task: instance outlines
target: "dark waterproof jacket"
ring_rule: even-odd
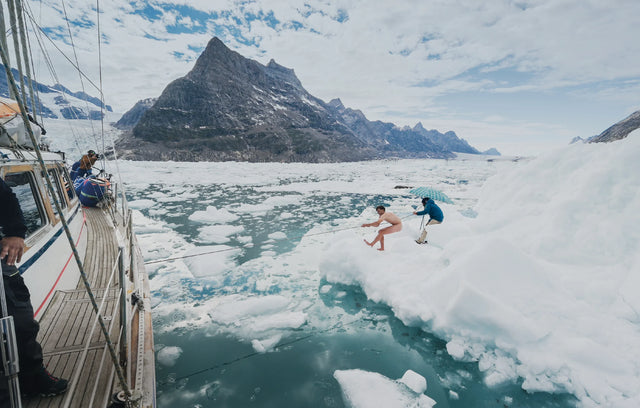
[[[2,229],[2,236],[7,236],[24,238],[27,230],[23,214],[16,196],[8,185],[0,177],[0,226]]]
[[[435,219],[436,221],[443,222],[443,212],[435,202],[431,199],[426,202],[426,203],[423,211],[417,212],[416,215],[424,215],[428,214],[431,219]]]

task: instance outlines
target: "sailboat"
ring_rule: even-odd
[[[11,337],[11,328],[3,320],[1,346],[12,407],[155,407],[155,372],[153,335],[148,278],[133,229],[131,212],[128,207],[123,186],[111,180],[109,190],[95,207],[83,207],[73,186],[64,152],[50,152],[42,142],[36,112],[27,108],[27,99],[36,107],[37,96],[27,94],[28,88],[20,70],[21,87],[11,71],[6,37],[0,40],[0,51],[12,94],[10,98],[0,98],[0,176],[11,188],[18,198],[27,226],[26,249],[20,263],[16,265],[30,292],[35,319],[40,325],[38,340],[43,347],[44,363],[51,375],[69,380],[66,393],[52,397],[21,397],[16,363]],[[15,36],[26,36],[22,24],[14,24],[21,16],[20,1],[9,0],[7,4],[12,23],[15,48],[19,48]],[[1,36],[5,34],[3,5],[0,5]],[[23,64],[28,68],[27,53],[22,52]]]

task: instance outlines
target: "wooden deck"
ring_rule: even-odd
[[[81,278],[75,291],[56,291],[51,302],[40,321],[41,326],[38,338],[43,348],[45,364],[52,375],[70,380],[68,392],[59,396],[47,398],[34,398],[22,400],[25,407],[34,408],[79,407],[85,408],[96,407],[103,408],[107,406],[111,397],[112,384],[116,381],[112,362],[105,340],[82,279]],[[97,303],[101,310],[112,341],[116,346],[119,335],[118,272],[114,273],[110,288],[106,290],[112,270],[117,263],[118,248],[115,232],[108,214],[97,208],[85,208],[88,238],[87,252],[84,261],[84,267]]]

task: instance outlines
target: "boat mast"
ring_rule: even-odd
[[[9,49],[8,48],[6,34],[6,30],[4,12],[4,8],[0,2],[0,47],[5,50]],[[9,97],[12,99],[16,98],[11,87],[8,87],[9,89]],[[7,59],[10,64],[10,59],[7,53]],[[8,78],[7,81],[8,84]]]
[[[20,83],[20,91],[22,94],[22,99],[26,101],[25,94],[25,87],[23,71],[22,66],[22,61],[20,53],[20,46],[19,42],[17,26],[16,17],[16,10],[14,0],[7,0],[8,4],[10,25],[13,41],[14,49],[16,57],[16,62],[19,75]],[[12,90],[15,94],[16,90]],[[8,67],[9,71],[11,67]],[[14,98],[18,95],[14,95]]]
[[[28,50],[27,43],[27,38],[23,16],[24,10],[22,4],[22,0],[15,0],[17,11],[18,25],[20,36],[20,40],[22,47],[22,54],[25,66],[26,77],[27,77],[31,102],[31,109],[34,118],[37,118],[36,102],[34,90]],[[22,99],[26,102],[26,98]],[[26,93],[23,90],[23,95]]]

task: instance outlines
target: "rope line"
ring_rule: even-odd
[[[38,28],[38,29],[44,36],[48,40],[52,43],[52,44],[60,53],[72,66],[74,68],[80,72],[88,82],[90,84],[99,92],[101,92],[100,88],[85,74],[83,70],[72,61],[53,40],[35,20],[34,16],[31,14],[31,10],[25,9],[27,15],[32,22],[34,26]]]
[[[144,265],[147,265],[172,261],[176,260],[189,258],[218,253],[236,250],[240,249],[249,248],[246,246],[241,246],[239,247],[234,247],[210,251],[189,255],[184,255],[182,256],[144,262]],[[291,242],[296,239],[301,239],[307,237],[329,234],[338,232],[343,231],[361,228],[361,226],[350,227],[337,229],[315,233],[309,234],[304,234],[292,237],[286,240]],[[414,214],[410,214],[401,218],[403,220],[409,217]],[[275,240],[278,241],[286,241],[283,239],[281,240]]]
[[[205,372],[232,365],[233,364],[264,353],[252,352],[239,357],[198,370],[184,375],[171,380],[157,381],[159,385],[166,385],[170,383],[180,381],[186,379],[205,373]],[[349,326],[360,321],[360,319],[355,319],[346,323],[340,322],[326,329],[313,331],[308,334],[276,345],[273,349],[277,350],[290,345],[310,338],[322,334],[326,333]]]
[[[77,55],[77,51],[75,45],[72,32],[71,27],[70,19],[68,17],[65,2],[64,0],[61,2],[62,6],[68,31],[70,41],[72,48],[75,61],[77,66],[80,66],[79,60]],[[91,127],[91,134],[93,135],[94,141],[97,145],[97,141],[95,131],[91,117],[91,111],[88,100],[85,98],[84,102],[87,110],[87,117],[89,120]],[[85,88],[83,79],[81,74],[79,74],[79,78],[81,86],[83,93],[87,94]]]

